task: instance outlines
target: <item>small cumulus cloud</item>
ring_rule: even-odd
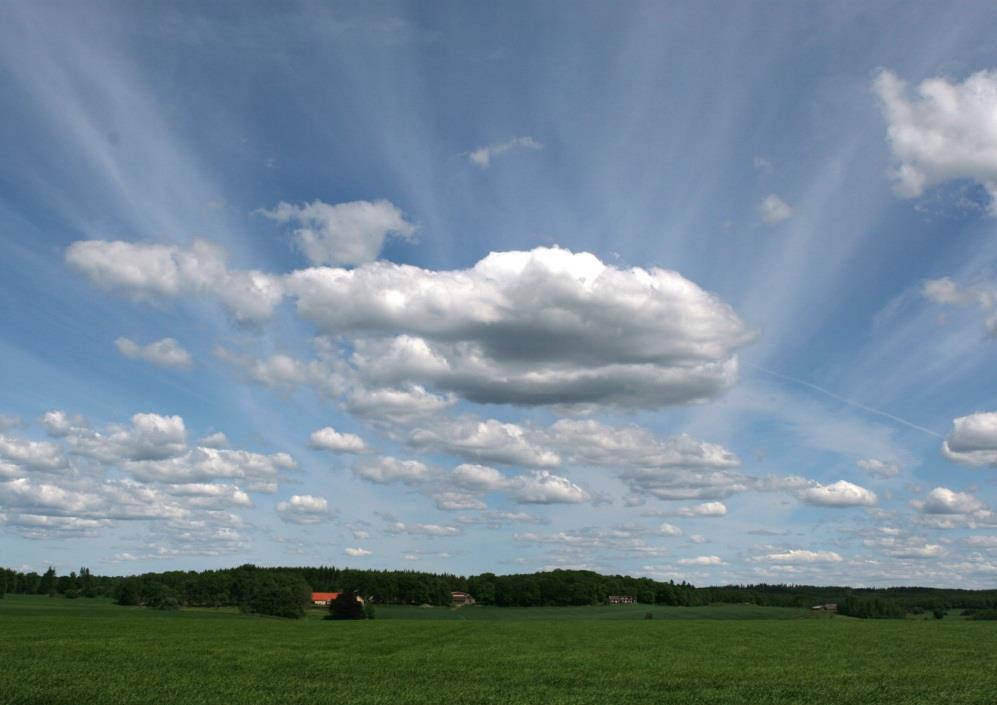
[[[122,356],[132,359],[139,359],[161,367],[180,369],[190,368],[193,362],[192,356],[174,339],[168,337],[145,345],[141,345],[125,337],[119,337],[114,342],[117,349]]]
[[[997,467],[997,412],[978,412],[954,419],[952,430],[943,443],[943,453],[950,460],[970,466],[988,466]]]
[[[311,433],[309,443],[312,448],[338,453],[361,453],[368,449],[366,444],[360,436],[350,433],[339,433],[334,428],[326,426]]]
[[[870,506],[875,504],[878,500],[876,494],[872,491],[844,480],[828,485],[819,485],[802,490],[799,495],[804,502],[818,506],[837,507]]]
[[[543,145],[530,136],[514,138],[506,142],[487,145],[476,148],[464,154],[472,164],[482,169],[486,169],[490,167],[493,158],[515,149],[542,150]]]
[[[759,209],[762,220],[767,224],[772,225],[782,222],[791,217],[794,209],[776,194],[771,194],[762,200]]]
[[[353,265],[375,261],[389,237],[409,239],[415,231],[415,226],[406,220],[402,211],[389,201],[383,199],[375,201],[356,201],[331,205],[318,200],[300,205],[280,202],[273,209],[257,211],[263,216],[279,223],[292,223],[297,226],[294,231],[295,242],[312,264]]]
[[[288,500],[279,502],[277,506],[277,512],[285,522],[300,524],[310,524],[317,523],[327,520],[329,516],[328,502],[325,498],[311,495],[293,495]]]
[[[873,458],[861,459],[856,461],[856,466],[872,475],[882,478],[889,478],[894,477],[900,473],[900,467],[898,463],[885,461]]]

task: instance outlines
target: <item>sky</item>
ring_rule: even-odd
[[[473,574],[580,568],[705,585],[754,582],[994,587],[997,576],[997,10],[991,3],[331,3],[40,3],[15,0],[0,8],[0,564],[10,568],[118,574],[240,565],[328,565]]]

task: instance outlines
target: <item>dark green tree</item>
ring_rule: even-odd
[[[134,606],[139,604],[140,598],[139,585],[137,580],[132,578],[128,578],[119,583],[115,592],[115,598],[116,604],[126,606]]]
[[[359,620],[366,619],[367,615],[363,603],[358,599],[358,595],[354,592],[347,591],[340,593],[338,597],[329,603],[329,614],[328,619],[339,620]]]
[[[37,589],[37,594],[41,594],[54,595],[56,590],[57,580],[56,572],[53,567],[49,567],[40,580]]]
[[[240,606],[243,611],[286,618],[303,618],[305,608],[310,598],[311,588],[300,575],[281,573],[274,574],[262,571],[256,571],[252,581],[248,588],[248,596]]]

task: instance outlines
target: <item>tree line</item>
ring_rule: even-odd
[[[329,567],[260,567],[249,564],[229,569],[197,571],[169,571],[128,576],[96,576],[87,567],[60,577],[52,567],[42,574],[0,569],[0,593],[58,595],[70,598],[107,596],[121,604],[170,609],[186,606],[220,607],[233,605],[246,612],[291,617],[303,615],[312,591],[357,593],[371,603],[451,605],[453,591],[469,592],[479,604],[511,607],[600,605],[608,602],[609,595],[631,595],[636,602],[651,605],[692,606],[720,603],[746,603],[765,606],[802,607],[836,602],[840,613],[873,618],[901,616],[908,612],[956,609],[997,610],[997,590],[963,590],[914,587],[860,588],[776,584],[734,585],[698,588],[686,582],[663,581],[579,570],[558,570],[525,574],[497,575],[492,573],[464,576],[413,571],[371,570]]]

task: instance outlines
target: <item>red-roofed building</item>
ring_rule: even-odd
[[[455,591],[451,593],[453,603],[458,605],[475,604],[475,598],[466,592],[459,591]]]
[[[311,598],[314,606],[326,606],[332,601],[337,599],[340,593],[336,592],[313,592]]]

